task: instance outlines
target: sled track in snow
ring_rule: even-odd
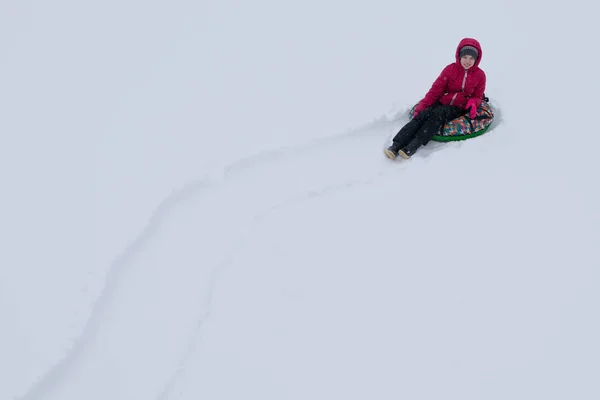
[[[18,400],[29,400],[44,399],[46,394],[62,382],[85,352],[87,344],[94,340],[116,286],[120,274],[127,266],[131,259],[157,231],[169,213],[181,202],[204,191],[226,184],[236,173],[266,161],[271,162],[281,157],[287,157],[290,151],[296,154],[309,152],[324,145],[381,132],[384,128],[396,126],[404,114],[400,113],[391,119],[383,117],[361,127],[336,135],[312,140],[304,144],[282,147],[271,150],[265,150],[241,159],[225,167],[218,178],[206,177],[190,182],[175,190],[161,201],[138,236],[115,260],[109,268],[104,286],[94,304],[89,317],[80,335],[63,358],[46,372],[24,395],[14,398]],[[256,214],[244,234],[234,240],[223,261],[212,270],[209,279],[209,291],[207,298],[209,309],[213,290],[220,272],[232,262],[252,231],[268,216],[275,211],[297,202],[362,185],[372,183],[383,175],[381,174],[371,178],[347,182],[321,190],[313,191],[289,198]],[[157,399],[163,400],[167,399],[170,391],[179,374],[184,370],[201,328],[210,311],[207,311],[198,321],[177,369]],[[395,167],[389,173],[396,173]]]
[[[381,173],[371,178],[345,182],[341,184],[331,186],[321,190],[312,190],[306,193],[288,198],[256,214],[249,225],[245,230],[245,232],[235,239],[223,260],[210,273],[207,297],[207,311],[197,320],[196,329],[192,333],[185,351],[181,357],[181,362],[167,384],[165,388],[157,398],[157,400],[168,400],[172,389],[179,376],[186,368],[194,349],[200,338],[200,331],[206,320],[211,315],[213,293],[217,283],[218,277],[235,259],[253,233],[260,225],[266,219],[275,212],[288,207],[297,203],[301,203],[311,199],[346,190],[356,187],[371,184],[375,182],[383,176],[398,173],[393,169],[386,173]]]

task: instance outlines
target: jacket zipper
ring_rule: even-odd
[[[464,91],[466,81],[468,72],[466,69],[465,72],[463,79],[461,91]],[[459,92],[455,93],[450,103],[450,105],[454,105],[453,104],[458,93]]]

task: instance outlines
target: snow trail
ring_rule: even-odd
[[[391,165],[380,152],[403,121],[400,113],[396,118],[375,121],[367,126],[302,145],[258,153],[234,162],[218,175],[192,182],[174,191],[162,201],[138,237],[114,262],[108,274],[104,289],[96,302],[83,332],[67,355],[41,378],[21,399],[30,400],[45,398],[51,393],[62,399],[95,396],[116,398],[134,394],[128,390],[139,390],[141,381],[149,381],[147,397],[160,393],[160,399],[167,398],[172,383],[185,366],[187,357],[209,312],[212,293],[220,271],[234,258],[237,250],[257,224],[273,211],[288,204],[354,185],[372,182],[384,173],[397,173],[397,168],[407,168],[405,164]],[[151,363],[152,359],[163,359],[162,365],[154,368],[153,376],[135,375],[135,365],[140,359]],[[122,385],[108,385],[103,382],[120,381],[119,375],[129,377]],[[113,348],[130,348],[128,354],[114,354]],[[194,255],[193,259],[179,260],[177,254]],[[167,304],[180,304],[179,310],[170,309]],[[434,144],[423,155],[436,151]],[[161,347],[161,354],[157,355],[157,347]]]

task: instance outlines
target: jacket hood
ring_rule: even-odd
[[[482,58],[482,51],[480,43],[476,39],[472,38],[463,38],[458,45],[456,51],[455,56],[457,64],[460,66],[460,58],[459,54],[462,47],[467,46],[472,46],[476,48],[479,54],[472,68],[477,68]]]

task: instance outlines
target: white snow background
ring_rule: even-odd
[[[594,108],[598,101],[598,5],[589,1],[549,2],[497,1],[462,3],[433,0],[428,2],[305,0],[297,3],[269,0],[171,1],[107,0],[100,2],[31,0],[0,3],[0,400],[309,399],[591,400],[600,398],[600,242],[599,131]],[[426,145],[410,160],[389,161],[381,152],[407,120],[407,110],[425,94],[464,36],[481,41],[488,96],[497,116],[488,134],[466,142]]]

